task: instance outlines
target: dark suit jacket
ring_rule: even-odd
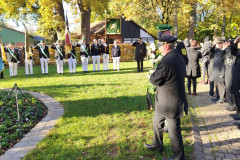
[[[186,72],[187,77],[190,77],[197,78],[201,76],[200,65],[199,66],[199,61],[202,57],[201,52],[197,50],[199,49],[195,47],[190,47],[188,48],[187,49],[187,55],[188,61],[187,70],[187,74]]]
[[[12,50],[13,53],[17,59],[15,59],[12,55],[10,61],[10,62],[17,63],[19,60],[20,62],[20,57],[18,51],[19,53],[18,49],[14,48],[14,51]],[[8,49],[9,48],[4,48],[5,52],[8,52],[11,56],[11,54]]]
[[[36,46],[35,49],[38,49],[39,53],[39,58],[43,58],[42,57],[46,59],[49,58],[49,51],[48,46],[45,45],[44,51],[47,56],[47,57],[43,54],[41,48],[40,50],[40,46]]]
[[[135,58],[136,61],[143,61],[144,57],[145,57],[147,52],[146,47],[146,43],[142,42],[142,44],[141,44],[137,41],[135,42],[131,45],[136,47]]]
[[[113,46],[111,51],[112,57],[120,57],[121,55],[121,51],[120,46],[117,45],[116,49],[115,46]]]
[[[91,48],[91,56],[96,56],[101,55],[101,47],[98,43],[96,47],[93,43],[92,45]]]
[[[90,48],[89,44],[86,44],[85,50],[86,49],[87,50],[88,54],[85,52],[81,52],[80,50],[80,55],[83,56],[81,55],[85,55],[85,57],[86,57],[90,56],[91,52],[90,53]]]
[[[55,56],[56,56],[56,52],[59,53],[60,59],[61,60],[63,60],[65,57],[65,51],[63,46],[60,46],[60,50],[62,54],[63,55],[60,54],[56,46],[57,45],[52,45],[51,48],[54,49],[55,49]],[[57,57],[55,57],[55,58],[56,58]]]
[[[108,47],[105,47],[102,43],[101,48],[101,53],[103,54],[104,53],[109,54],[109,45],[106,46]],[[105,53],[105,48],[106,48],[106,52]]]
[[[240,88],[240,52],[238,48],[237,49],[237,45],[238,43],[234,44],[231,44],[231,54],[236,57],[235,63],[233,64],[232,73],[232,80],[231,93],[233,94],[237,94],[235,93],[239,92]]]
[[[72,50],[71,50],[71,53],[67,53],[68,59],[70,59],[72,57],[74,60],[76,56],[76,47],[80,47],[80,45],[77,44],[77,45],[72,45]],[[73,52],[73,55],[72,55]],[[73,55],[75,55],[73,56]],[[75,57],[74,56],[75,56]]]
[[[178,118],[183,114],[183,109],[187,115],[188,111],[188,106],[185,91],[185,77],[186,67],[184,59],[178,52],[174,49],[162,58],[162,59],[159,63],[155,72],[151,75],[150,80],[152,84],[157,86],[156,92],[155,105],[155,116],[159,117]]]

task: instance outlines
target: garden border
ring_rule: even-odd
[[[22,138],[20,142],[16,143],[13,147],[8,150],[1,156],[0,157],[1,160],[19,160],[25,157],[28,152],[35,148],[38,143],[47,135],[56,123],[58,119],[62,116],[64,112],[64,108],[63,107],[58,101],[51,97],[45,94],[41,93],[34,92],[28,91],[22,91],[25,92],[30,93],[30,94],[38,99],[48,108],[48,112],[46,116],[28,133]],[[10,90],[8,89],[2,89],[8,91]]]

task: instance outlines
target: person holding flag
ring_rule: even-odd
[[[53,49],[55,49],[55,56],[57,68],[57,73],[59,74],[63,74],[63,60],[65,57],[65,51],[63,46],[61,45],[59,40],[57,40],[57,42],[50,47]]]
[[[19,53],[17,52],[19,52],[14,46],[12,42],[10,42],[8,46],[7,45],[5,49],[4,47],[5,52],[8,52],[10,56],[9,61],[9,65],[10,77],[17,76],[17,71],[18,63],[20,63]]]
[[[84,73],[88,72],[88,64],[90,49],[89,44],[86,44],[85,38],[84,40],[83,38],[80,44],[80,52],[82,64],[82,68]]]
[[[49,51],[48,46],[45,45],[45,41],[41,40],[39,44],[34,47],[36,49],[38,49],[39,53],[39,57],[41,66],[42,74],[48,74],[48,69],[49,55]]]
[[[29,74],[29,69],[30,71],[30,75],[33,75],[33,62],[32,53],[32,49],[29,45],[29,50],[30,52],[28,56],[25,50],[25,46],[23,46],[23,50],[25,62],[25,73],[27,77]]]

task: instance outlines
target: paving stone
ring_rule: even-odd
[[[232,159],[236,159],[236,156],[232,154],[225,154],[226,158]]]

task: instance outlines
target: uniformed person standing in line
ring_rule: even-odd
[[[108,70],[109,60],[109,46],[104,39],[102,39],[101,50],[103,61],[103,70],[106,71]]]
[[[151,75],[150,80],[152,84],[157,86],[156,92],[155,103],[155,113],[153,119],[153,126],[154,132],[153,141],[151,145],[145,143],[145,147],[150,150],[157,150],[162,154],[164,147],[163,142],[164,122],[166,119],[168,126],[168,131],[174,155],[173,155],[172,159],[177,160],[184,160],[184,149],[182,137],[181,132],[180,122],[180,118],[183,114],[183,110],[187,114],[188,110],[188,106],[185,91],[185,79],[186,67],[184,58],[176,51],[175,47],[175,43],[177,38],[170,35],[163,35],[158,37],[159,43],[159,49],[163,56],[164,56],[158,65],[155,72]]]
[[[45,45],[45,41],[41,40],[39,44],[34,47],[36,49],[38,49],[39,53],[39,57],[40,61],[42,74],[48,74],[48,69],[49,55],[49,51],[48,46]]]
[[[3,79],[4,78],[3,69],[2,72],[0,74],[0,79]],[[0,57],[2,57],[2,52],[0,47]],[[4,63],[4,62],[3,61],[3,63]]]
[[[93,39],[93,43],[91,47],[91,54],[93,62],[93,71],[96,71],[95,64],[97,60],[97,71],[101,70],[100,69],[100,65],[99,67],[100,63],[101,52],[101,48],[99,44],[98,44],[96,39]]]
[[[55,49],[55,56],[57,68],[57,73],[59,74],[63,74],[63,66],[65,55],[65,51],[63,46],[61,45],[59,40],[57,40],[56,44],[54,44],[50,47],[53,49]]]
[[[237,108],[237,113],[235,117],[233,118],[236,120],[240,120],[240,82],[239,84],[240,80],[240,45],[239,47],[240,40],[240,36],[236,38],[233,43],[232,42],[230,46],[231,48],[231,54],[236,57],[235,63],[233,65],[232,71],[233,75],[232,80],[231,93],[235,95],[235,101]],[[233,124],[240,126],[240,122],[236,122]]]
[[[231,93],[232,79],[233,75],[232,70],[234,62],[235,64],[236,57],[231,54],[231,49],[229,46],[226,50],[225,59],[225,79],[226,93],[226,97],[228,104],[227,108],[225,108],[229,111],[236,111],[236,107],[235,98],[234,94]],[[234,42],[234,39],[229,39],[228,42],[228,46],[229,44]]]
[[[90,55],[89,56],[90,52],[90,47],[88,43],[87,45],[85,39],[82,39],[82,43],[80,43],[80,52],[82,64],[82,68],[84,73],[87,73],[88,71],[88,62]]]
[[[6,52],[10,53],[7,55],[10,55],[10,60],[9,62],[8,60],[9,64],[10,77],[17,76],[17,71],[18,63],[20,63],[19,51],[14,47],[13,43],[10,42],[8,46],[6,46],[5,51]]]
[[[29,74],[29,69],[30,71],[30,75],[33,75],[33,59],[31,55],[29,56],[31,57],[27,57],[26,54],[25,50],[25,46],[23,46],[23,50],[25,63],[25,73],[27,77]]]
[[[78,47],[81,45],[77,44],[76,45],[72,45],[72,50],[68,52],[67,57],[68,55],[68,61],[70,74],[73,74],[71,73],[75,74],[76,72],[76,66],[77,62],[76,53],[76,47]]]
[[[143,63],[144,57],[146,57],[147,52],[146,47],[146,43],[143,42],[142,38],[139,38],[138,41],[134,42],[132,45],[132,46],[136,47],[135,58],[135,59],[137,62],[138,73],[139,72],[143,72]]]
[[[117,45],[117,40],[114,40],[114,45],[112,46],[111,55],[112,53],[113,63],[113,70],[114,70],[118,69],[116,70],[120,71],[119,66],[121,54],[121,50],[119,45]]]
[[[225,77],[224,79],[225,73],[225,66],[224,62],[225,58],[225,51],[227,47],[226,42],[225,44],[225,39],[218,37],[217,37],[213,46],[210,50],[210,54],[214,57],[212,73],[212,79],[214,82],[216,90],[216,94],[217,94],[215,99],[210,99],[218,103],[224,103],[226,100],[225,95],[226,91],[225,84]]]

